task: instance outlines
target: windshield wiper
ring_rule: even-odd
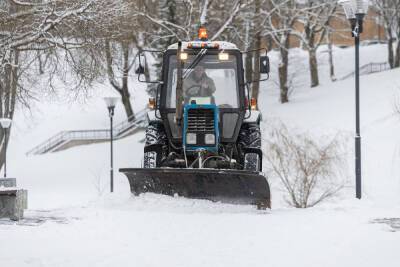
[[[207,51],[207,49],[202,49],[196,56],[193,61],[189,66],[185,72],[184,71],[182,79],[184,80],[190,75],[194,68],[201,60],[206,53]]]

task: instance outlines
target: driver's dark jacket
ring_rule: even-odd
[[[188,78],[185,79],[183,83],[183,88],[184,96],[186,97],[190,96],[191,97],[207,97],[212,96],[216,89],[214,81],[204,73],[201,77],[200,79],[196,79],[195,74],[191,73]],[[189,95],[187,91],[191,88],[200,88],[200,89],[197,93],[193,95],[193,94]],[[208,87],[203,89],[202,85],[207,83]]]

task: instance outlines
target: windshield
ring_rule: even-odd
[[[197,55],[188,55],[188,57],[184,62],[183,71],[184,75],[183,84],[183,91],[185,103],[193,103],[194,101],[198,104],[215,104],[221,108],[238,108],[238,88],[237,67],[236,56],[230,54],[221,61],[218,55],[210,55],[206,54],[196,60],[197,64],[192,64]],[[169,67],[167,87],[167,108],[175,108],[177,75],[177,66],[176,55],[169,57]]]

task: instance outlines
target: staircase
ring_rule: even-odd
[[[371,63],[364,65],[360,67],[360,75],[365,75],[374,73],[379,72],[385,71],[390,69],[390,64],[386,62],[382,62],[384,63]],[[355,76],[355,72],[353,70],[353,72],[339,79],[340,80],[344,80],[352,77]]]
[[[60,151],[73,147],[78,146],[109,141],[110,137],[110,129],[100,129],[98,130],[85,130],[63,131],[45,141],[27,152],[27,155],[38,155]],[[129,118],[126,120],[119,123],[113,127],[113,139],[116,140],[132,135],[143,129],[147,126],[147,119],[146,115],[149,110],[144,109],[135,114],[134,119]]]

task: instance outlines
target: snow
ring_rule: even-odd
[[[0,185],[0,191],[10,191],[19,190],[19,188],[15,187],[5,187],[2,185]]]
[[[193,41],[189,42],[182,42],[182,48],[183,50],[188,49],[188,45],[190,44],[197,45],[201,45],[201,43],[207,43],[207,45],[214,46],[212,45],[218,44],[218,48],[221,50],[225,50],[229,49],[236,50],[238,49],[236,45],[232,43],[224,41]],[[168,48],[168,50],[173,49],[177,49],[178,47],[178,43],[174,43],[176,44],[171,44]]]
[[[29,206],[24,221],[17,223],[0,219],[0,266],[222,266],[381,266],[398,266],[400,234],[387,224],[373,223],[378,218],[400,218],[400,138],[400,115],[394,112],[394,101],[400,94],[400,69],[361,77],[361,123],[363,162],[363,200],[354,198],[354,158],[353,147],[354,125],[354,80],[350,79],[333,83],[328,80],[327,53],[319,53],[321,81],[322,86],[309,89],[305,52],[294,49],[291,58],[301,66],[292,70],[299,85],[292,94],[290,103],[282,105],[278,102],[279,93],[274,82],[277,55],[271,52],[272,66],[271,81],[263,84],[260,102],[264,120],[262,125],[265,133],[276,119],[282,121],[295,131],[309,132],[316,136],[343,134],[348,142],[348,168],[349,184],[338,197],[313,208],[300,210],[288,207],[282,200],[282,191],[277,180],[271,179],[273,209],[268,211],[257,211],[253,206],[239,206],[149,194],[137,198],[130,195],[127,178],[115,171],[115,193],[109,194],[109,147],[107,143],[77,147],[61,152],[39,156],[25,156],[26,151],[61,130],[108,128],[107,110],[98,92],[84,106],[80,103],[38,103],[41,113],[33,118],[19,113],[14,124],[9,148],[8,171],[12,177],[17,177],[18,186],[29,190]],[[115,142],[115,167],[141,167],[143,132]],[[334,52],[338,77],[352,71],[354,50],[336,48]],[[386,59],[385,45],[361,47],[362,64]],[[143,89],[135,84],[135,110],[141,110],[146,97]],[[117,121],[123,119],[122,106],[117,106]]]

